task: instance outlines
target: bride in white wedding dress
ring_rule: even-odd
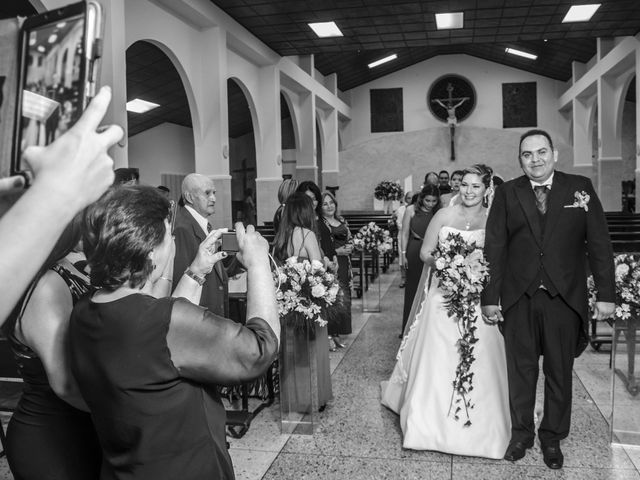
[[[397,357],[397,362],[388,382],[382,382],[382,404],[399,414],[404,448],[418,450],[433,450],[452,454],[502,459],[511,437],[507,375],[503,337],[492,320],[482,318],[479,304],[475,305],[476,316],[475,333],[477,340],[473,345],[471,388],[461,400],[453,386],[461,360],[458,345],[461,336],[458,318],[449,316],[445,303],[446,292],[440,287],[438,279],[434,276],[429,287],[429,268],[435,263],[431,252],[452,233],[458,233],[466,243],[475,242],[478,247],[483,248],[487,209],[482,205],[492,178],[492,170],[481,164],[466,169],[460,189],[462,203],[438,211],[429,224],[421,250],[421,257],[425,263],[423,274]]]

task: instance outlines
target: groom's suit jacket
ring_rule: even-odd
[[[179,205],[176,212],[175,224],[173,233],[175,238],[176,251],[174,260],[173,285],[175,287],[184,273],[195,257],[201,242],[206,238],[206,234],[198,223],[185,207]],[[229,314],[228,283],[228,275],[221,262],[217,262],[212,271],[206,277],[199,304],[205,307],[211,312],[228,318]]]
[[[583,347],[588,337],[587,261],[599,292],[598,301],[615,302],[615,284],[613,254],[604,213],[590,180],[585,177],[556,171],[547,201],[547,213],[543,218],[537,210],[535,196],[529,180],[525,175],[498,186],[490,211],[486,227],[485,254],[490,265],[490,280],[482,295],[482,305],[501,305],[503,311],[507,311],[523,294],[533,294],[542,282],[552,295],[559,294],[571,308],[579,314],[583,322],[580,342]],[[587,209],[580,207],[566,207],[576,202],[576,193],[589,195]]]

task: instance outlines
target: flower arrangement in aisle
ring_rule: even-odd
[[[629,254],[619,254],[614,257],[616,294],[616,305],[613,317],[618,320],[626,320],[633,316],[636,317],[640,314],[640,256]],[[593,277],[590,275],[587,281],[589,296],[589,305],[592,310],[597,298],[597,291]]]
[[[388,230],[383,229],[374,222],[370,222],[361,228],[353,237],[353,245],[356,250],[363,251],[370,253],[376,251],[381,254],[383,254],[388,251],[392,250],[393,246],[392,238]]]
[[[469,410],[474,407],[469,394],[473,389],[473,373],[471,369],[475,359],[474,346],[478,339],[476,335],[476,324],[481,293],[489,278],[489,270],[482,248],[477,246],[475,242],[466,242],[461,234],[452,232],[432,253],[435,260],[434,274],[439,281],[440,288],[445,292],[447,314],[457,322],[460,335],[457,345],[460,358],[456,370],[455,378],[452,383],[453,390],[448,415],[452,415],[455,420],[460,420],[462,413],[466,419],[464,426],[471,426]]]
[[[315,322],[321,327],[325,325],[338,315],[342,315],[341,309],[343,308],[342,293],[336,276],[326,270],[321,262],[316,260],[311,261],[292,256],[273,273],[277,288],[276,297],[280,317],[296,321]]]
[[[375,198],[379,200],[386,200],[390,201],[397,200],[401,200],[404,194],[402,186],[396,182],[386,181],[382,181],[375,187],[374,194]]]

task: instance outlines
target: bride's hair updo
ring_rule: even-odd
[[[493,175],[493,171],[492,168],[484,164],[476,164],[463,169],[463,177],[467,174],[474,174],[480,176],[483,183],[487,189],[490,188]]]

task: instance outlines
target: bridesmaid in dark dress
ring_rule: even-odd
[[[174,297],[155,298],[155,283],[171,283],[174,247],[168,220],[170,202],[154,188],[145,186],[113,188],[88,208],[84,236],[84,248],[91,271],[91,283],[100,290],[85,297],[74,307],[70,323],[70,356],[71,368],[90,410],[103,450],[100,480],[171,479],[190,480],[235,478],[225,439],[226,415],[215,386],[247,382],[263,374],[277,356],[280,329],[266,241],[251,226],[235,225],[239,247],[238,260],[248,269],[247,324],[240,324],[214,314],[191,302],[200,298],[204,278],[226,254],[214,251],[222,231],[213,230],[202,243],[195,258],[173,291]]]
[[[282,262],[294,255],[302,259],[314,260],[324,262],[315,232],[317,229],[314,211],[309,196],[297,191],[289,197],[283,212],[279,229],[274,240],[273,255],[277,262]],[[316,351],[318,396],[317,403],[321,411],[333,397],[330,369],[328,334],[327,326],[321,327],[315,323],[314,327],[317,345]],[[303,391],[308,385],[308,379],[299,378],[300,371],[295,371],[290,378],[281,378],[281,397],[285,395],[301,405],[308,404],[307,399],[309,395],[309,391]],[[294,334],[294,340],[296,344],[292,349],[284,340],[280,348],[301,352],[305,350],[301,346],[306,345],[306,341]]]
[[[429,184],[421,190],[415,203],[407,207],[403,219],[401,251],[405,257],[404,263],[407,268],[402,327],[401,338],[406,326],[423,268],[423,263],[420,259],[420,248],[428,225],[439,205],[439,190],[437,186]]]
[[[344,348],[345,345],[341,342],[340,335],[347,335],[352,333],[351,314],[351,286],[352,276],[350,256],[354,247],[350,244],[351,234],[346,220],[337,213],[338,204],[334,194],[325,191],[322,195],[322,220],[329,230],[332,238],[337,255],[338,263],[338,270],[337,274],[344,296],[344,301],[346,305],[346,313],[341,318],[339,322],[331,326],[329,330],[329,334],[332,338],[334,343],[337,348]]]
[[[9,465],[16,480],[47,480],[59,479],[78,480],[97,479],[100,471],[101,450],[91,418],[70,371],[67,352],[68,328],[72,307],[89,289],[88,279],[65,258],[80,241],[81,216],[78,216],[65,230],[35,280],[2,328],[14,353],[20,374],[24,381],[24,392],[9,423],[5,448]]]

